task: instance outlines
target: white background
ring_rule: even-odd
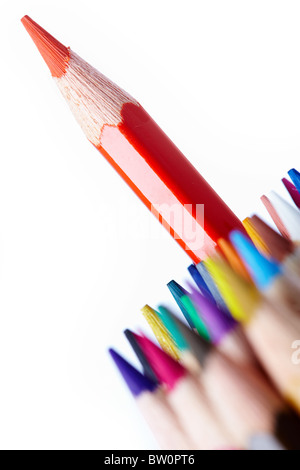
[[[171,239],[149,235],[159,225],[97,151],[88,143],[71,115],[34,45],[19,20],[27,13],[60,40],[136,97],[241,218],[260,210],[259,196],[273,188],[280,189],[280,180],[291,167],[299,165],[300,135],[300,5],[298,1],[200,1],[154,0],[150,2],[114,0],[79,1],[1,0],[1,52],[0,263],[0,447],[34,449],[140,449],[156,446],[107,354],[107,346],[114,345],[134,362],[134,357],[122,335],[124,327],[146,326],[138,310],[147,302],[154,306],[161,301],[168,302],[171,298],[165,285],[172,278],[184,280],[189,260]]]

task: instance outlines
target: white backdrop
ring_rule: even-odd
[[[147,449],[156,446],[107,354],[108,345],[114,345],[134,362],[134,357],[122,335],[124,327],[146,326],[138,311],[146,302],[152,305],[172,300],[165,285],[171,279],[184,280],[189,260],[170,238],[152,235],[157,223],[102,157],[86,140],[71,115],[34,45],[19,20],[27,13],[60,40],[136,97],[241,218],[261,209],[259,196],[272,188],[280,189],[280,180],[291,167],[299,165],[300,135],[300,5],[298,1],[200,1],[154,0],[147,2],[132,0],[71,0],[1,0],[1,77],[0,240],[0,448],[66,449]]]

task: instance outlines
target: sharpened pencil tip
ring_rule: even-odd
[[[271,201],[267,196],[263,195],[261,198],[261,200],[275,224],[278,229],[282,235],[283,236],[288,239],[291,239],[290,235],[281,217],[278,213],[277,209],[276,209]]]
[[[53,77],[60,77],[66,72],[70,55],[69,48],[66,47],[58,41],[29,17],[28,14],[21,19],[23,25],[32,39],[47,65]]]
[[[244,260],[252,276],[254,281],[259,289],[263,289],[267,288],[278,275],[281,274],[281,269],[278,263],[272,260],[265,258],[257,249],[250,239],[238,231],[234,231],[230,236],[230,238],[233,244],[243,260]]]
[[[282,181],[284,185],[291,197],[294,203],[299,210],[300,208],[300,193],[294,184],[287,179],[288,178],[283,178]]]
[[[240,322],[248,321],[257,307],[257,302],[260,296],[257,289],[252,285],[244,281],[231,267],[222,257],[213,257],[208,259],[204,262],[206,266],[219,289],[234,318]]]
[[[195,326],[187,311],[182,302],[182,298],[188,294],[188,292],[175,281],[173,280],[167,284],[167,286],[177,304],[185,317],[188,323],[191,328],[195,328]]]
[[[258,249],[261,252],[266,255],[270,254],[269,253],[269,248],[265,241],[255,226],[252,218],[248,217],[243,222],[243,224],[249,237],[250,237],[252,241]]]
[[[128,329],[124,330],[124,334],[134,352],[138,359],[143,369],[143,374],[147,377],[153,382],[157,384],[159,383],[159,381],[154,372],[150,364],[142,350],[132,331]]]
[[[188,349],[188,345],[184,338],[181,334],[177,326],[177,324],[170,312],[164,307],[159,305],[158,310],[159,314],[162,321],[169,332],[172,338],[174,338],[175,343],[180,351],[184,351]]]
[[[211,301],[215,302],[215,301],[208,287],[200,273],[197,268],[197,267],[193,264],[188,267],[188,270],[191,276],[201,293],[207,297],[210,298]]]
[[[215,300],[215,303],[227,313],[230,315],[230,313],[222,295],[221,295],[220,291],[206,265],[206,261],[198,264],[197,267],[198,270],[208,287]]]
[[[153,392],[157,388],[157,384],[152,381],[141,373],[136,369],[129,363],[118,353],[114,349],[110,348],[109,352],[111,356],[133,396],[138,397],[141,393],[146,392]]]
[[[212,302],[206,297],[201,294],[194,289],[192,289],[191,297],[198,311],[200,316],[204,322],[207,326],[210,334],[210,338],[213,343],[217,344],[231,331],[237,326],[237,322],[233,317],[228,315],[219,308],[216,304]]]
[[[279,215],[287,230],[290,239],[298,242],[300,239],[300,213],[298,209],[294,207],[290,204],[278,194],[274,191],[271,191],[270,198],[272,203]]]
[[[171,281],[168,285],[168,287],[182,312],[191,328],[193,329],[195,328],[201,336],[208,340],[210,339],[210,335],[207,327],[200,317],[191,299],[189,292],[187,291],[177,283],[175,281]]]
[[[260,238],[262,243],[264,244],[265,249],[263,255],[265,251],[267,255],[275,259],[279,262],[283,262],[286,257],[294,252],[294,246],[292,242],[288,239],[284,237],[274,230],[258,216],[254,215],[250,220],[253,230],[255,230]]]
[[[291,169],[288,173],[294,184],[299,192],[300,192],[300,173],[295,169]]]
[[[166,353],[145,336],[135,335],[135,336],[156,374],[162,383],[164,383],[169,390],[171,390],[176,386],[178,381],[187,373],[183,366],[172,358]]]
[[[212,345],[202,337],[197,334],[170,312],[163,307],[159,307],[162,317],[174,335],[179,348],[182,352],[189,351],[194,355],[200,365],[204,366],[205,362],[211,351]]]
[[[148,305],[145,305],[141,310],[144,317],[148,323],[162,349],[166,352],[172,357],[177,360],[179,359],[178,351],[174,342],[168,331],[162,321],[157,311],[156,311]]]

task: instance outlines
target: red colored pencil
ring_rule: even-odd
[[[32,38],[48,66],[52,75],[87,137],[106,158],[122,177],[196,263],[213,253],[219,239],[223,238],[227,239],[230,232],[235,229],[243,230],[242,224],[228,207],[186,158],[139,104],[137,101],[59,42],[27,16],[22,19],[23,24]],[[203,218],[202,207],[205,211]]]

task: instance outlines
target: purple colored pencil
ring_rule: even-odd
[[[171,408],[163,391],[157,384],[137,370],[118,353],[114,349],[110,349],[109,352],[111,356],[135,400],[140,411],[146,421],[161,449],[166,450],[192,450],[193,446],[179,422],[178,419]]]
[[[241,327],[234,318],[229,316],[219,307],[204,296],[190,285],[188,287],[192,290],[190,295],[194,305],[200,316],[207,327],[211,336],[212,343],[221,351],[233,360],[234,362],[246,367],[250,366],[252,367],[257,365],[257,361],[245,335]]]

